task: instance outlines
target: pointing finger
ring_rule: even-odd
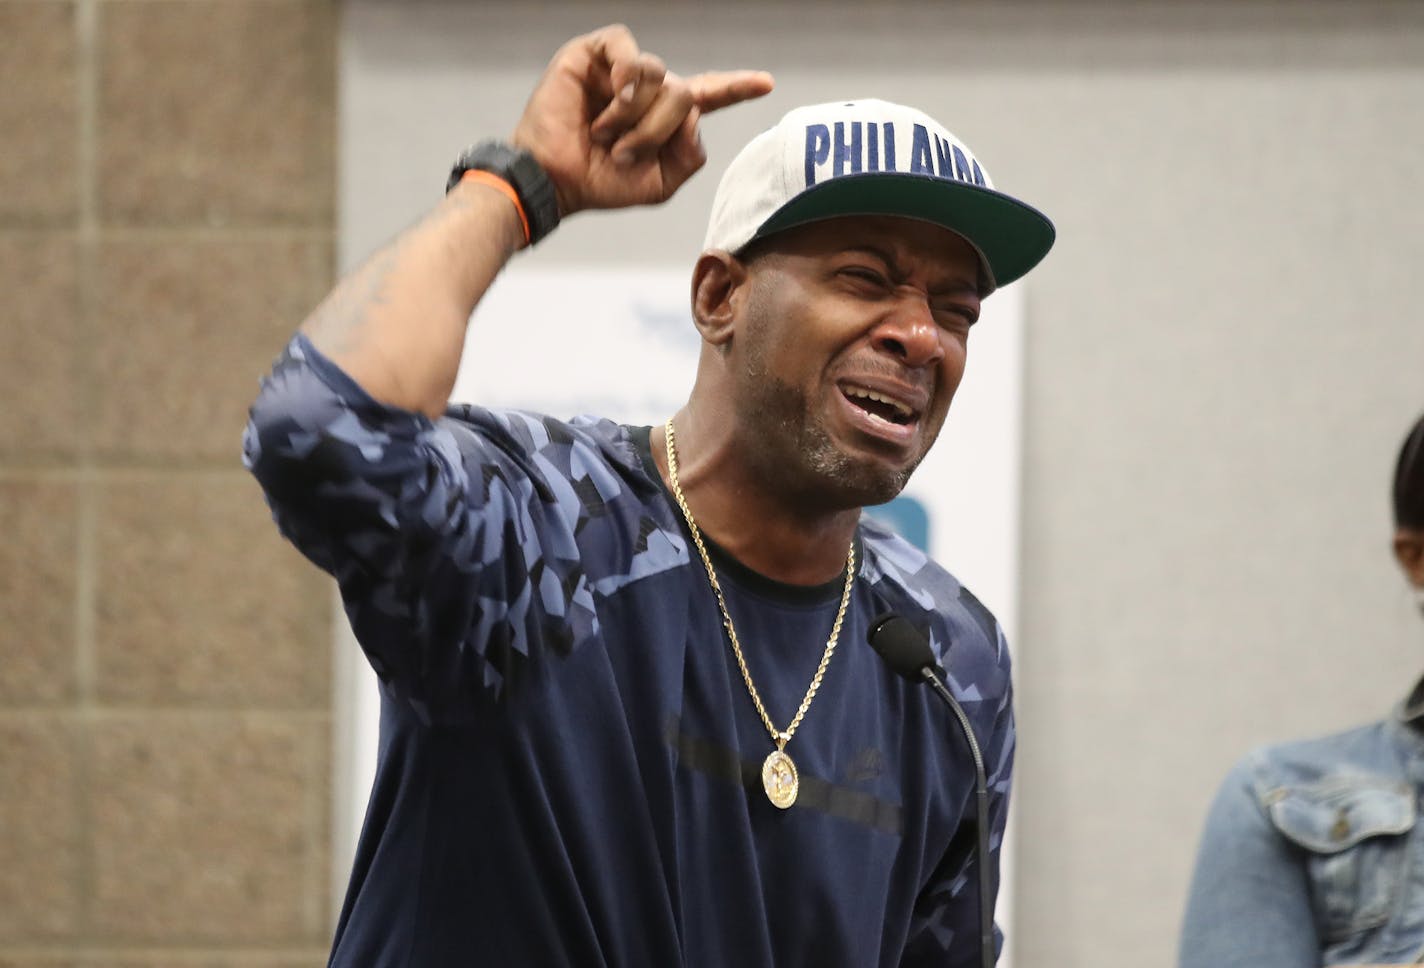
[[[695,104],[704,113],[763,96],[774,88],[774,79],[770,73],[763,71],[742,70],[722,72],[707,72],[687,79],[692,89]]]

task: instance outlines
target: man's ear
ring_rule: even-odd
[[[746,267],[731,254],[721,250],[709,250],[700,256],[694,268],[692,283],[692,313],[694,322],[704,341],[715,346],[725,346],[731,339],[735,328],[736,312],[747,277]]]
[[[1400,527],[1396,532],[1393,543],[1395,555],[1410,582],[1417,588],[1424,588],[1424,531]]]

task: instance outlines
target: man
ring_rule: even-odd
[[[751,71],[678,78],[615,26],[571,41],[554,58],[508,144],[476,148],[457,163],[447,197],[429,216],[340,283],[288,347],[254,405],[244,450],[285,535],[338,580],[353,628],[382,682],[381,760],[331,963],[335,965],[949,965],[974,963],[979,950],[971,847],[977,822],[992,828],[995,885],[1013,745],[1008,656],[995,619],[955,580],[902,541],[860,519],[861,506],[894,497],[935,438],[962,374],[968,335],[987,293],[1027,271],[1052,245],[1052,225],[1033,209],[991,190],[974,155],[924,114],[878,101],[800,109],[750,144],[725,174],[693,280],[692,313],[704,345],[688,404],[657,430],[448,405],[469,315],[506,260],[577,211],[664,201],[703,164],[699,116],[770,91],[770,76]],[[971,762],[948,714],[926,691],[895,677],[865,644],[867,626],[885,611],[909,618],[945,657],[990,769],[989,816],[975,816]]]

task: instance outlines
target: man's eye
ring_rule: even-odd
[[[885,287],[888,283],[882,274],[870,268],[857,266],[852,266],[842,270],[843,274],[879,287]]]
[[[935,316],[940,320],[942,325],[958,327],[970,327],[978,320],[978,313],[969,307],[960,305],[947,305],[938,307],[933,310]]]

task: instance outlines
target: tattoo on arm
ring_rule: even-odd
[[[502,195],[483,187],[477,192],[453,193],[424,218],[341,279],[323,302],[310,314],[301,329],[314,344],[377,400],[436,417],[443,412],[456,378],[470,313],[516,247],[516,209]]]
[[[303,324],[302,329],[317,346],[326,352],[339,354],[359,349],[364,326],[373,310],[384,305],[388,297],[387,281],[413,242],[419,247],[420,237],[442,231],[444,224],[462,215],[470,207],[467,200],[457,195],[449,195],[420,223],[404,232],[339,283]]]
[[[397,260],[402,241],[398,239],[391,245],[377,253],[354,273],[341,281],[312,313],[301,328],[318,348],[329,354],[341,354],[355,349],[371,309],[382,304],[385,299],[385,283]]]

